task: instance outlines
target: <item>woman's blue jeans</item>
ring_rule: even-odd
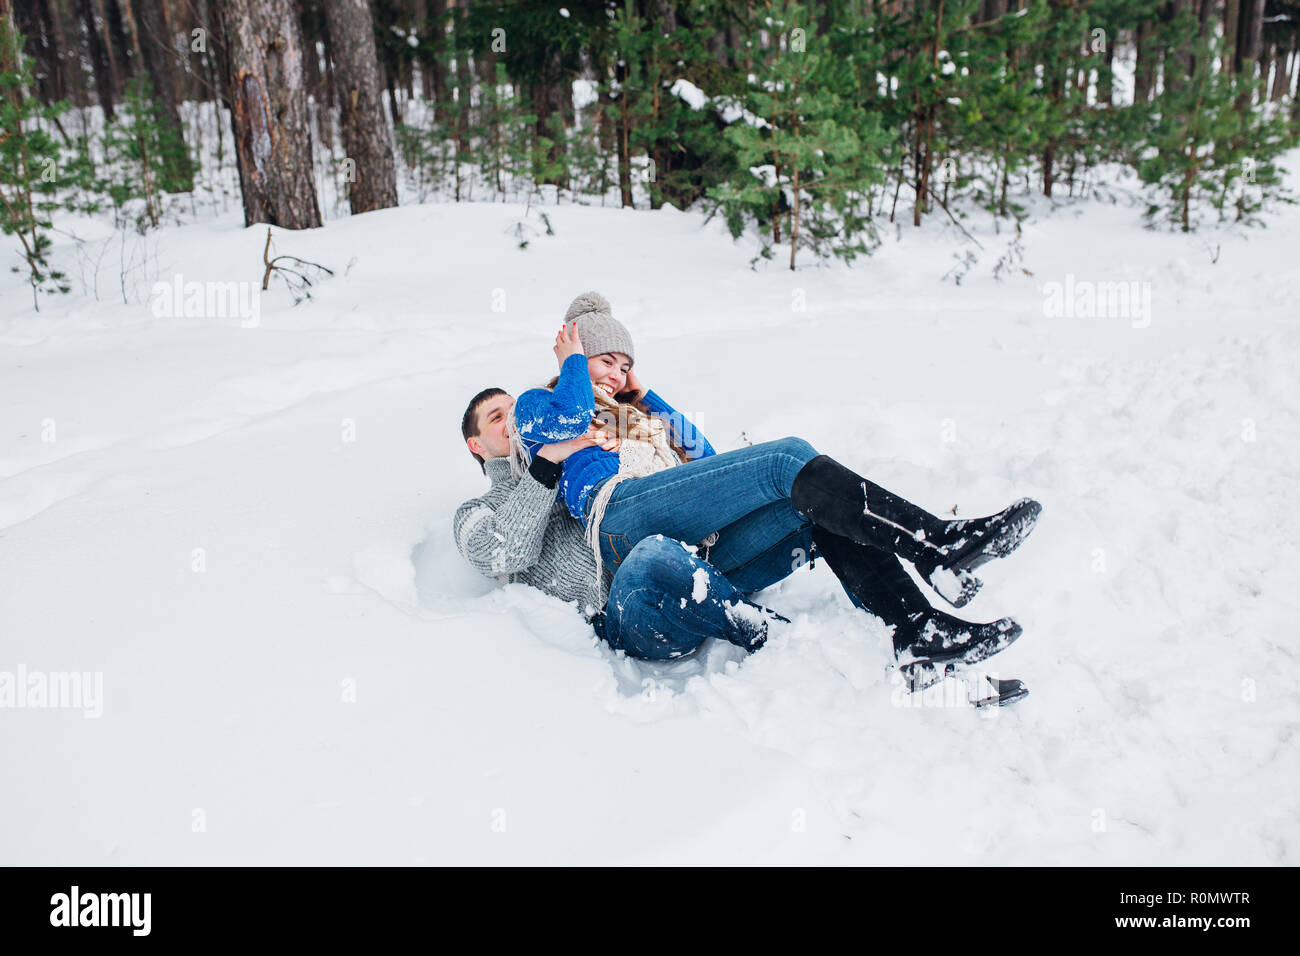
[[[700,542],[713,532],[719,532],[718,542],[708,551],[709,563],[731,579],[732,586],[746,593],[759,590],[785,577],[806,560],[811,543],[811,524],[790,505],[789,496],[796,474],[819,453],[806,440],[790,437],[696,460],[645,477],[624,480],[614,489],[599,532],[603,561],[616,570],[641,540],[656,535],[692,543]],[[598,489],[593,489],[587,500],[589,506]]]
[[[692,653],[706,638],[722,639],[751,651],[765,644],[769,619],[783,619],[746,599],[733,583],[716,568],[688,551],[679,541],[656,535],[639,541],[624,558],[614,576],[603,620],[597,618],[596,631],[612,648],[624,650],[629,656],[652,660],[671,660]]]

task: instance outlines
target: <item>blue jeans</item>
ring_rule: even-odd
[[[788,501],[781,501],[764,507],[721,529],[717,543],[705,551],[705,558],[726,575],[737,589],[745,593],[760,591],[780,581],[811,559],[813,547],[813,524],[796,512]]]
[[[613,648],[624,650],[629,656],[651,660],[671,660],[693,652],[707,638],[722,639],[752,652],[765,643],[769,619],[785,619],[749,601],[717,568],[687,551],[679,541],[656,535],[639,541],[623,559],[613,579],[604,617],[594,622],[598,634]]]
[[[746,591],[758,590],[786,576],[800,563],[793,552],[806,537],[811,542],[811,525],[790,506],[789,495],[796,475],[818,452],[807,442],[793,436],[689,462],[644,477],[624,480],[614,489],[598,533],[605,564],[616,570],[640,541],[655,534],[696,544],[717,530],[720,538],[709,554],[711,563],[724,572],[738,573],[742,580],[736,586]],[[597,489],[593,489],[587,499],[588,514]]]

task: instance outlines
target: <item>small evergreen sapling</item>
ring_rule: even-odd
[[[6,17],[0,17],[0,232],[17,237],[32,291],[34,308],[39,311],[39,293],[67,292],[70,288],[65,275],[49,263],[51,215],[61,205],[56,196],[61,186],[77,187],[75,182],[63,183],[59,145],[40,125],[42,121],[53,123],[68,106],[65,102],[43,105],[29,94],[34,85],[30,66],[22,52],[23,40]]]
[[[125,98],[116,116],[105,130],[105,152],[108,195],[118,211],[119,221],[123,220],[128,206],[138,202],[140,210],[134,222],[139,232],[159,226],[163,212],[162,197],[164,193],[189,191],[191,180],[181,172],[189,168],[190,159],[186,145],[166,118],[162,105],[152,96],[152,88],[146,75],[137,75],[128,82]]]

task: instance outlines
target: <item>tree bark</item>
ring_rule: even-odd
[[[44,25],[45,9],[43,4],[25,4],[14,8],[10,0],[0,0],[0,7],[8,11],[7,17],[14,29],[26,37],[26,52],[32,61],[32,69],[35,82],[34,94],[43,101],[50,102],[56,100],[53,88],[55,84],[62,82],[58,76],[58,63],[56,55],[47,42],[48,29]]]
[[[164,120],[172,129],[179,142],[184,142],[184,130],[179,111],[180,100],[173,32],[163,0],[122,0],[123,4],[130,7],[133,13],[144,63],[156,96],[164,106]],[[190,184],[186,189],[192,187],[192,172],[186,160],[183,168],[177,167],[172,173]]]
[[[1274,66],[1275,71],[1270,96],[1270,100],[1279,100],[1289,92],[1290,76],[1290,58],[1292,51],[1278,44],[1274,46],[1275,51]],[[1294,43],[1294,33],[1292,41]]]
[[[1300,49],[1297,49],[1296,55],[1293,57],[1295,76],[1289,83],[1294,85],[1295,93],[1292,104],[1292,118],[1293,122],[1300,122]]]
[[[1237,36],[1238,40],[1237,49],[1236,66],[1238,71],[1245,69],[1246,62],[1255,63],[1260,59],[1262,48],[1262,37],[1265,0],[1240,0],[1240,17]]]
[[[223,0],[218,7],[227,49],[227,86],[232,102],[232,117],[246,225],[263,222],[291,229],[312,228],[322,225],[313,175],[310,130],[302,65],[303,52],[296,14],[288,0]]]
[[[628,112],[626,84],[626,68],[620,64],[615,65],[615,76],[620,88],[617,94],[619,115],[616,140],[618,156],[618,174],[621,203],[623,207],[634,207],[631,185],[629,137],[631,120]]]
[[[1190,76],[1193,68],[1192,61],[1192,47],[1193,39],[1189,36],[1175,49],[1169,51],[1168,58],[1174,61],[1180,69],[1171,70],[1167,59],[1164,71],[1164,91],[1174,93],[1186,82],[1186,78]],[[1191,6],[1191,0],[1168,0],[1165,15],[1171,22]]]
[[[77,105],[84,105],[84,91],[81,80],[79,52],[70,46],[70,35],[73,25],[68,13],[66,0],[44,0],[50,32],[48,39],[52,41],[52,47],[57,65],[57,99],[67,98]]]
[[[422,62],[422,68],[429,73],[434,105],[434,118],[437,123],[445,123],[448,115],[449,86],[446,65],[441,56],[446,47],[446,22],[447,0],[430,0],[430,19],[428,25],[429,36],[424,41],[433,48]]]
[[[79,9],[87,29],[87,39],[93,65],[93,72],[99,101],[107,122],[114,118],[114,104],[116,97],[121,94],[123,87],[122,75],[109,31],[109,23],[105,11],[104,0],[79,0]]]
[[[565,144],[562,130],[554,130],[555,123],[552,117],[558,114],[560,127],[564,128],[566,116],[565,106],[566,94],[570,111],[572,102],[571,87],[565,74],[561,51],[557,45],[548,49],[543,73],[533,90],[533,101],[536,118],[535,129],[537,137],[546,137],[552,141],[546,157],[549,163],[557,163],[565,153]],[[564,188],[568,185],[562,172],[542,176],[540,181]],[[462,117],[466,114],[463,104]]]
[[[1134,105],[1149,101],[1154,73],[1153,53],[1151,49],[1150,36],[1152,31],[1150,21],[1143,21],[1138,24],[1136,32],[1136,60],[1134,80]]]
[[[1230,75],[1235,71],[1236,61],[1237,37],[1239,26],[1240,0],[1224,0],[1224,12],[1223,17],[1225,42],[1222,63],[1222,70],[1225,75]]]
[[[130,0],[114,0],[121,20],[126,41],[129,46],[129,53],[133,67],[131,73],[143,69],[143,54],[140,39],[138,26]]]
[[[1114,107],[1114,91],[1113,76],[1115,52],[1115,38],[1111,37],[1107,39],[1104,57],[1104,69],[1101,74],[1105,77],[1098,83],[1098,98],[1107,107]]]
[[[349,184],[349,200],[353,215],[398,204],[392,142],[383,111],[372,17],[368,0],[325,0],[325,11],[331,39],[339,90],[342,141],[348,158],[355,162],[355,177]]]
[[[468,152],[470,147],[470,115],[474,77],[470,62],[471,43],[461,41],[456,43],[455,62],[458,112],[455,123],[458,155]],[[458,0],[457,5],[462,12],[457,21],[463,25],[469,10],[470,0]]]

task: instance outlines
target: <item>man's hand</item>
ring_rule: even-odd
[[[594,424],[589,427],[586,435],[566,441],[544,445],[537,451],[537,456],[555,463],[561,463],[575,452],[587,447],[598,446],[609,452],[617,452],[620,440],[600,426]]]
[[[636,375],[634,368],[628,368],[624,390],[620,395],[622,400],[635,403],[642,399],[646,393],[647,389],[640,383]]]
[[[566,359],[572,355],[576,354],[580,355],[584,354],[584,348],[577,330],[576,321],[561,327],[557,335],[556,342],[553,350],[559,364],[562,367]]]

